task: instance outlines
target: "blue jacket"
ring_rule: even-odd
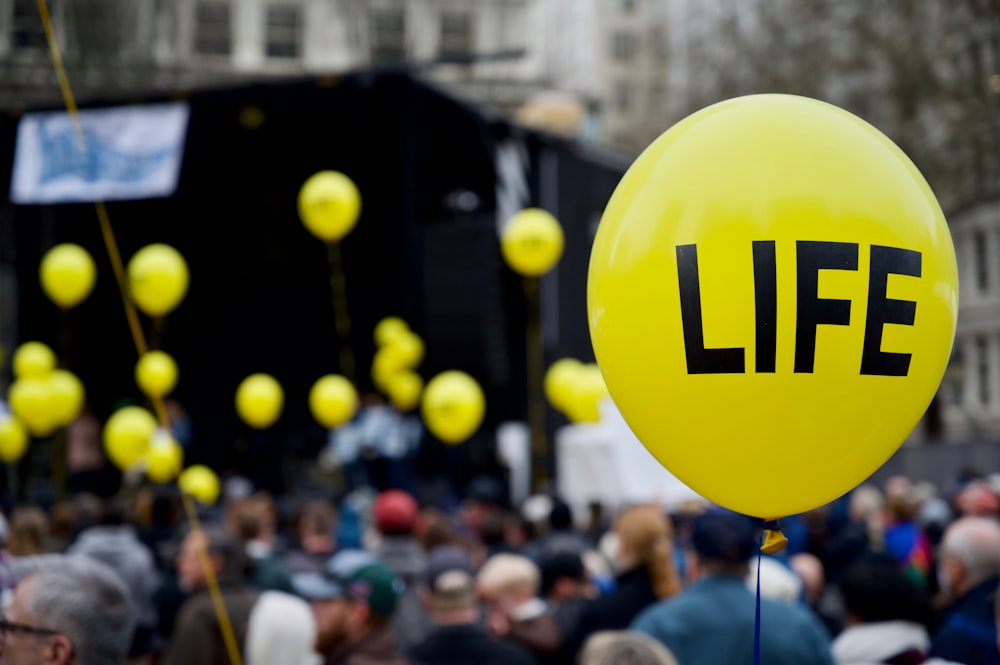
[[[931,654],[936,657],[963,663],[969,665],[1000,665],[1000,652],[997,647],[997,635],[994,614],[994,598],[998,585],[998,578],[994,577],[976,586],[956,602],[945,616],[942,624],[932,639]]]
[[[679,663],[734,665],[753,663],[755,596],[746,587],[741,576],[711,576],[697,582],[677,597],[660,602],[641,613],[632,624],[631,628],[651,635],[669,648]],[[761,598],[761,631],[760,662],[769,665],[833,665],[829,637],[816,618],[804,607]]]

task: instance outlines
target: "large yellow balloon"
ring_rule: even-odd
[[[551,405],[556,409],[565,412],[569,403],[575,376],[584,365],[579,361],[571,358],[564,358],[553,363],[545,373],[543,386],[544,392]]]
[[[184,452],[182,448],[172,436],[162,430],[158,430],[153,436],[146,458],[146,476],[155,483],[166,483],[177,477],[183,467]]]
[[[320,425],[328,429],[339,427],[349,421],[355,414],[358,404],[358,396],[356,390],[349,380],[342,376],[330,374],[322,377],[315,382],[309,394],[309,405],[312,414]]]
[[[603,400],[609,396],[608,390],[598,366],[594,364],[587,364],[576,369],[566,397],[565,413],[570,420],[575,423],[595,423],[600,421],[600,406]]]
[[[382,319],[376,325],[374,331],[374,340],[377,346],[382,347],[388,345],[396,335],[410,331],[407,324],[402,318],[391,316]]]
[[[78,245],[66,243],[55,246],[46,253],[40,264],[40,282],[45,293],[55,304],[64,309],[72,308],[84,300],[92,291],[94,285],[96,271],[93,259],[85,249]]]
[[[127,270],[131,294],[137,306],[146,314],[153,317],[163,316],[174,310],[183,299],[187,292],[189,281],[188,267],[182,255],[174,248],[164,244],[151,244],[139,250],[129,262]]]
[[[321,171],[310,177],[301,188],[298,199],[298,209],[301,220],[309,231],[318,238],[326,242],[338,241],[348,234],[354,227],[360,214],[361,202],[358,189],[351,179],[342,173],[334,171]]]
[[[201,465],[193,465],[184,470],[180,475],[178,482],[180,488],[184,493],[193,497],[202,504],[211,505],[215,503],[220,493],[220,483],[216,474],[208,467]]]
[[[18,379],[11,384],[8,395],[8,399],[11,411],[26,427],[33,436],[44,437],[53,433],[59,426],[57,415],[52,403],[52,389],[47,377],[30,376]]]
[[[413,371],[404,371],[389,376],[385,389],[390,401],[399,411],[406,412],[412,410],[419,404],[424,385],[423,379]]]
[[[15,351],[12,361],[13,374],[17,378],[36,377],[46,375],[54,369],[56,364],[56,357],[51,348],[40,342],[32,341],[21,344]]]
[[[235,403],[239,415],[245,423],[257,429],[264,429],[269,427],[277,421],[283,410],[284,397],[281,385],[270,375],[259,373],[246,377],[237,389]]]
[[[419,366],[423,360],[425,352],[425,346],[423,340],[416,334],[407,330],[399,332],[390,338],[389,342],[380,350],[393,359],[392,363],[404,368],[411,369]]]
[[[537,277],[549,271],[561,257],[564,244],[563,231],[558,221],[547,211],[537,208],[529,208],[521,211],[512,217],[504,228],[501,235],[501,248],[504,259],[513,270],[525,276]]]
[[[17,462],[26,451],[28,443],[28,433],[24,425],[14,416],[10,414],[0,415],[0,461],[7,463]]]
[[[115,411],[107,422],[104,429],[104,438],[105,450],[112,463],[118,468],[124,471],[131,469],[147,455],[157,424],[153,415],[145,409],[135,406],[128,406]]]
[[[435,437],[448,444],[459,444],[465,441],[477,431],[483,420],[485,409],[485,398],[479,384],[469,375],[459,371],[446,371],[436,376],[428,383],[423,395],[421,412],[426,426]]]
[[[175,387],[179,376],[176,363],[170,355],[161,351],[151,351],[144,354],[137,363],[135,369],[135,381],[144,394],[154,398],[167,396]]]
[[[66,426],[75,420],[83,408],[85,401],[85,392],[83,384],[75,374],[66,370],[54,370],[45,380],[49,386],[50,395],[49,400],[52,417],[59,426]]]
[[[877,129],[841,109],[808,98],[760,94],[722,102],[686,118],[655,141],[628,170],[606,208],[593,246],[588,283],[589,325],[597,358],[614,400],[633,432],[667,468],[704,497],[736,511],[765,518],[802,512],[829,502],[857,485],[889,458],[917,424],[937,389],[951,351],[959,302],[955,254],[943,214],[927,183],[907,157]]]

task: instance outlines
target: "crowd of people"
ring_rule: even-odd
[[[16,507],[1,525],[0,587],[3,605],[1,663],[220,665],[238,660],[249,665],[493,665],[649,665],[753,662],[755,648],[766,664],[998,664],[997,587],[1000,576],[1000,494],[988,479],[970,477],[947,493],[896,476],[880,487],[864,485],[833,504],[781,522],[789,544],[778,554],[760,554],[760,522],[697,501],[671,508],[650,504],[622,506],[606,517],[598,509],[581,516],[556,496],[535,495],[519,506],[508,506],[495,483],[473,482],[457,511],[422,504],[407,491],[357,489],[342,499],[275,497],[255,490],[245,479],[229,483],[218,506],[201,509],[202,528],[189,529],[176,491],[163,485],[105,502],[84,493],[48,508]]]

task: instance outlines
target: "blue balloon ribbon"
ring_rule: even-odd
[[[755,619],[754,634],[753,665],[760,665],[760,637],[761,615],[761,598],[760,583],[761,571],[762,551],[766,531],[762,530],[757,555],[756,591],[755,604]]]

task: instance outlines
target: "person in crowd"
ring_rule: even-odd
[[[689,568],[694,583],[677,596],[659,602],[642,612],[631,625],[632,629],[649,634],[670,649],[680,663],[730,663],[744,661],[753,650],[756,600],[745,584],[749,560],[757,548],[757,531],[754,520],[728,512],[709,512],[695,520]],[[760,643],[761,661],[773,665],[832,665],[829,638],[819,622],[804,607],[761,597],[760,602],[761,616],[768,618],[761,624]]]
[[[595,594],[597,590],[590,584],[581,554],[569,552],[556,552],[544,555],[540,566],[541,580],[541,596],[548,604],[550,610],[559,624],[562,635],[569,636],[574,634],[582,611],[586,604]]]
[[[314,651],[316,636],[316,624],[308,603],[295,596],[281,592],[268,591],[261,594],[250,614],[246,638],[245,653],[246,665],[322,665],[322,657]]]
[[[822,563],[817,557],[812,554],[804,552],[792,556],[789,561],[790,568],[801,578],[803,589],[803,595],[802,599],[820,620],[830,636],[835,636],[841,632],[843,625],[843,603],[838,588],[826,584],[825,573]]]
[[[0,621],[2,640],[1,662],[11,665],[120,665],[126,658],[134,628],[134,612],[129,591],[118,575],[105,564],[86,556],[47,555],[19,562],[15,573],[19,580],[11,601]]]
[[[1000,510],[1000,498],[990,483],[984,480],[973,480],[965,485],[958,493],[955,498],[955,504],[960,515],[964,517],[974,516],[985,517],[997,517]]]
[[[343,550],[331,557],[321,573],[304,573],[294,576],[293,581],[299,594],[310,601],[317,626],[316,650],[323,656],[325,665],[401,665],[405,663],[397,649],[391,628],[391,619],[405,584],[391,570],[371,554],[358,550]]]
[[[43,554],[47,552],[47,541],[49,533],[49,521],[47,515],[40,508],[32,506],[15,508],[11,516],[7,549],[11,556],[19,557]]]
[[[465,550],[453,545],[445,545],[434,550],[429,557],[426,579],[421,583],[420,594],[434,626],[425,639],[408,650],[407,655],[411,665],[448,665],[468,663],[478,665],[537,665],[537,661],[527,649],[510,641],[499,639],[487,633],[479,624],[479,611],[476,604],[474,572]]]
[[[915,521],[920,506],[911,486],[908,485],[888,496],[888,524],[884,534],[885,551],[893,557],[904,572],[920,589],[925,590],[929,588],[929,576],[931,569],[931,552],[930,543],[923,531]]]
[[[292,574],[321,571],[336,549],[335,532],[337,513],[332,503],[325,499],[311,499],[304,504],[297,523],[298,547],[284,554],[283,561],[286,567]]]
[[[487,625],[494,635],[506,638],[527,648],[543,661],[560,653],[564,640],[557,621],[549,611],[545,602],[538,597],[540,582],[540,572],[531,560],[521,555],[498,554],[487,561],[478,572],[476,582],[477,592],[487,609]]]
[[[930,643],[927,627],[933,617],[929,601],[908,576],[898,566],[894,557],[884,553],[871,553],[854,563],[847,572],[841,585],[847,614],[845,630],[833,641],[832,650],[837,665],[874,665],[878,663],[900,664],[919,663],[926,665],[945,665],[946,661],[928,658]]]
[[[617,543],[614,559],[618,574],[614,591],[592,601],[582,609],[571,647],[574,651],[579,649],[588,635],[601,630],[625,630],[639,613],[659,600],[672,597],[681,591],[681,583],[674,563],[671,523],[659,508],[650,504],[629,506],[619,512],[613,528]]]
[[[157,618],[151,599],[159,581],[152,553],[141,543],[124,507],[119,501],[107,501],[101,510],[96,524],[82,532],[66,553],[92,557],[108,565],[122,578],[129,590],[132,603],[137,613],[137,625],[129,655],[135,657],[150,653],[151,641]]]
[[[509,542],[508,538],[510,534],[509,525],[509,512],[497,510],[486,515],[481,525],[480,537],[485,548],[485,560],[497,554],[503,553],[512,554],[521,554],[520,550]]]
[[[585,644],[580,657],[580,665],[678,665],[677,661],[669,650],[659,642],[645,634],[633,631],[601,631],[590,637]]]
[[[376,550],[376,555],[406,584],[393,617],[393,630],[399,650],[404,651],[424,638],[430,628],[430,623],[417,592],[418,584],[424,579],[427,569],[427,556],[413,534],[419,512],[419,507],[415,498],[402,490],[388,490],[378,495],[373,504],[373,519],[381,541]]]
[[[882,492],[875,485],[863,484],[850,493],[848,500],[848,522],[836,531],[828,534],[823,548],[811,551],[822,561],[828,581],[837,584],[849,566],[868,551],[883,549],[884,517],[884,498]]]
[[[243,545],[249,564],[249,582],[258,589],[294,593],[290,573],[282,561],[273,553],[273,541],[274,527],[267,506],[252,498],[241,502],[232,511],[228,520],[228,527]]]
[[[938,571],[942,590],[953,599],[932,641],[931,654],[937,657],[970,665],[994,665],[1000,663],[1000,652],[997,648],[997,637],[993,598],[997,591],[1000,580],[1000,525],[995,519],[984,517],[964,517],[951,524],[944,534]]]
[[[163,665],[228,665],[230,661],[221,623],[208,590],[207,574],[200,549],[204,549],[219,587],[233,635],[239,648],[243,648],[250,613],[260,593],[244,583],[245,557],[240,542],[220,527],[209,527],[202,530],[189,532],[183,540],[176,561],[179,585],[190,595],[179,610]]]
[[[770,556],[762,556],[759,561],[759,579],[761,596],[793,604],[798,603],[802,600],[803,590],[802,580],[785,562],[776,557]],[[758,579],[758,559],[753,559],[748,564],[749,571],[745,581],[748,589],[755,593]]]
[[[558,497],[551,497],[551,506],[547,520],[547,528],[543,536],[527,549],[526,553],[536,564],[540,564],[545,555],[561,552],[567,552],[581,554],[591,547],[584,537],[574,531],[574,523],[572,509],[567,503]]]

